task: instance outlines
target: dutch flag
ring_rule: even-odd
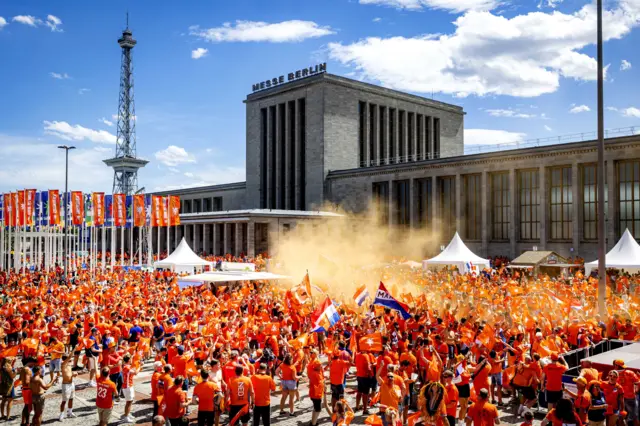
[[[363,286],[359,287],[354,295],[354,299],[358,306],[362,306],[366,299],[370,297],[370,295],[365,285],[361,285]]]

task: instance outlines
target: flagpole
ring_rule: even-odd
[[[142,255],[143,249],[142,241],[143,233],[143,227],[138,227],[138,250],[139,264],[142,265],[143,263]]]
[[[102,238],[101,239],[101,268],[102,272],[104,272],[106,267],[106,223],[103,223],[101,229]]]
[[[111,236],[110,247],[110,251],[111,255],[110,264],[112,270],[113,270],[115,263],[115,250],[116,252],[115,245],[115,227],[113,223],[113,219],[112,217],[112,222],[110,236]]]
[[[121,227],[120,231],[121,235],[120,241],[121,243],[120,247],[121,257],[121,266],[125,266],[124,259],[124,255],[125,249],[124,251],[125,243],[125,234],[126,222],[126,218],[125,221],[125,225]]]

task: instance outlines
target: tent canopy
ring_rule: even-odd
[[[186,271],[195,267],[211,265],[211,262],[204,260],[194,253],[183,237],[177,248],[166,258],[154,263],[154,268],[169,268],[176,270]]]
[[[456,265],[460,271],[468,272],[469,270],[468,265],[471,265],[485,268],[490,266],[489,260],[481,258],[472,252],[464,243],[456,232],[448,246],[439,254],[433,258],[423,261],[423,268],[426,268],[431,265]]]
[[[640,247],[627,228],[617,244],[605,255],[605,267],[610,268],[623,269],[631,273],[640,272]],[[598,269],[598,260],[593,261],[585,264],[585,271],[586,275],[590,274],[592,269]]]
[[[243,281],[268,280],[288,279],[291,277],[265,272],[237,271],[216,271],[192,275],[179,278],[178,283],[181,289],[186,287],[202,285],[206,283],[216,283]]]

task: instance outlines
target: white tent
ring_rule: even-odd
[[[640,272],[640,247],[629,231],[627,228],[617,244],[605,255],[605,264],[607,268],[623,269],[628,272],[633,273]],[[586,276],[590,274],[592,269],[598,269],[598,260],[584,264]]]
[[[291,277],[265,272],[241,271],[214,271],[182,277],[177,280],[180,288],[203,285],[205,283],[212,283],[217,284],[226,282],[249,281],[260,281],[273,280],[288,279]]]
[[[423,269],[427,269],[429,266],[440,265],[453,265],[457,266],[459,271],[464,272],[471,272],[471,269],[482,269],[490,266],[489,260],[481,258],[473,253],[464,243],[456,232],[448,246],[439,254],[433,258],[423,261]]]
[[[154,263],[154,268],[169,268],[174,271],[179,273],[183,272],[192,273],[194,272],[194,268],[203,269],[204,266],[210,266],[211,262],[204,260],[194,253],[183,237],[177,248],[166,258]]]

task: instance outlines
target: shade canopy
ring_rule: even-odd
[[[215,284],[227,282],[248,281],[260,281],[269,280],[288,279],[291,277],[265,272],[237,271],[216,271],[212,272],[207,272],[183,277],[179,278],[178,282],[180,289],[193,286],[200,286],[206,283],[213,283]]]
[[[427,269],[428,266],[439,265],[456,265],[460,271],[466,272],[470,272],[476,268],[481,269],[491,266],[489,260],[481,258],[472,252],[464,243],[456,232],[448,246],[439,254],[433,258],[423,261],[423,268]]]
[[[154,263],[154,268],[170,268],[177,272],[193,272],[193,267],[199,267],[210,266],[211,262],[201,258],[194,253],[183,237],[177,248],[166,258]]]
[[[628,272],[633,273],[640,272],[640,247],[629,231],[627,228],[615,246],[605,255],[605,264],[606,268],[610,268],[623,269]],[[593,269],[598,269],[598,260],[593,261],[585,264],[585,272],[588,276]]]

